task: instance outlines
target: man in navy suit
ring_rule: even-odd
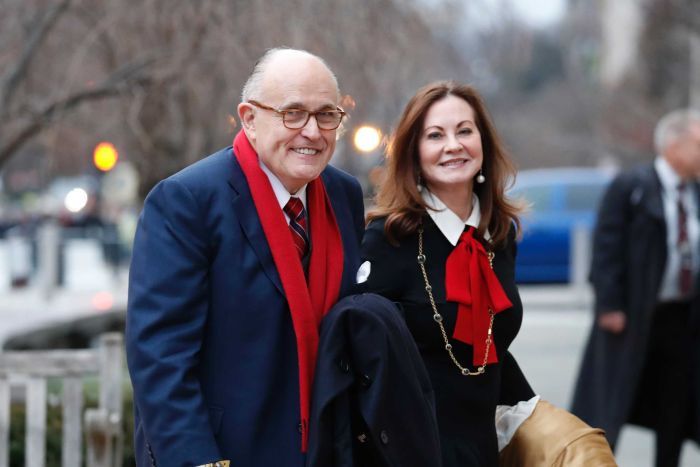
[[[338,80],[320,58],[302,50],[272,49],[260,59],[244,87],[238,113],[243,127],[231,146],[200,161],[159,183],[146,198],[135,239],[130,276],[126,337],[128,365],[134,389],[135,413],[135,446],[138,465],[177,466],[304,466],[308,435],[310,392],[318,347],[318,326],[322,317],[339,298],[352,292],[357,268],[364,216],[361,188],[354,178],[327,165],[334,151],[337,130],[345,114],[339,106]]]

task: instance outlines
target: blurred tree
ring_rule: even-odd
[[[62,39],[71,39],[64,20],[73,6],[71,0],[64,0],[51,2],[3,0],[3,14],[0,20],[0,45],[0,64],[3,72],[0,78],[0,167],[27,142],[67,112],[72,111],[85,102],[116,95],[133,81],[143,80],[140,73],[147,64],[143,59],[124,62],[97,81],[71,83],[66,80],[69,68],[64,65],[71,53]]]
[[[473,83],[484,93],[497,124],[521,168],[564,165],[592,165],[613,156],[624,165],[651,151],[651,130],[657,118],[672,107],[686,104],[700,82],[700,50],[693,66],[693,35],[700,49],[700,13],[695,0],[570,0],[563,22],[535,30],[515,15],[512,0],[367,0],[359,3],[342,0],[291,0],[278,4],[262,0],[109,0],[0,0],[0,167],[11,168],[9,158],[40,161],[42,177],[85,170],[93,146],[102,139],[115,142],[124,156],[138,167],[142,197],[156,181],[231,141],[235,125],[235,109],[240,89],[255,60],[267,48],[282,45],[305,48],[324,57],[338,74],[342,90],[356,104],[347,127],[371,122],[388,132],[406,100],[421,85],[433,79],[451,78]],[[333,163],[362,176],[379,161],[379,153],[359,158],[343,136]],[[606,78],[613,45],[626,40],[634,55],[611,80]],[[626,7],[638,11],[639,26],[632,27],[627,16],[617,14]]]
[[[628,31],[622,22],[613,26],[621,36],[633,34],[637,35],[628,65],[622,69],[616,79],[607,81],[602,89],[604,105],[601,112],[600,127],[600,138],[604,145],[625,165],[651,159],[654,155],[653,140],[654,126],[661,116],[672,109],[691,105],[693,93],[699,93],[700,89],[692,89],[700,85],[700,70],[693,67],[693,42],[700,32],[700,11],[696,0],[639,0],[630,2],[639,18],[639,26]],[[613,4],[613,0],[604,0],[603,4],[609,6]],[[603,43],[604,48],[613,45]]]
[[[458,74],[463,66],[460,58],[446,42],[436,37],[422,19],[420,10],[409,0],[368,0],[360,3],[341,0],[290,0],[275,6],[263,0],[113,0],[105,3],[92,0],[0,0],[3,12],[0,22],[0,103],[0,167],[29,141],[39,137],[54,158],[74,161],[65,166],[65,170],[80,170],[96,141],[104,139],[117,143],[125,157],[135,163],[140,175],[142,196],[159,180],[230,141],[239,91],[255,60],[268,48],[281,45],[305,48],[325,58],[338,75],[343,92],[350,94],[357,105],[352,119],[370,119],[386,126],[397,114],[407,94],[430,79]],[[72,146],[63,146],[64,135],[71,135]],[[340,160],[340,165],[353,166],[351,162]]]
[[[495,121],[515,160],[520,168],[546,167],[568,165],[594,165],[598,154],[594,137],[598,106],[595,61],[598,16],[589,11],[596,8],[593,2],[582,2],[591,6],[578,6],[571,2],[564,18],[559,23],[535,29],[514,14],[512,0],[490,1],[490,6],[499,5],[496,19],[488,22],[473,35],[476,46],[473,52],[478,56],[479,70],[474,70],[475,84],[484,92]],[[482,1],[481,10],[487,10]]]

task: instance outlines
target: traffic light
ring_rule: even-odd
[[[97,169],[103,172],[107,172],[114,168],[118,160],[118,153],[114,145],[108,142],[100,142],[95,148],[93,152],[93,163]]]

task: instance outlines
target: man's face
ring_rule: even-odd
[[[304,185],[319,176],[331,159],[335,146],[337,130],[324,130],[319,128],[315,117],[310,117],[306,125],[299,129],[289,129],[284,126],[282,116],[273,111],[259,108],[247,103],[240,103],[239,113],[249,139],[264,164],[277,176],[288,191],[293,194]],[[337,87],[328,70],[321,62],[312,57],[294,55],[290,56],[284,55],[273,60],[267,67],[264,75],[261,96],[255,98],[263,104],[278,109],[301,109],[310,111],[335,110],[338,103]]]
[[[695,178],[700,176],[700,122],[695,122],[675,141],[670,145],[666,158],[682,178]]]

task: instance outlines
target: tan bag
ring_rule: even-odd
[[[501,451],[499,466],[504,467],[570,467],[581,466],[612,467],[617,465],[603,430],[591,427],[574,415],[545,401],[540,400],[531,415],[520,426],[507,446]]]

